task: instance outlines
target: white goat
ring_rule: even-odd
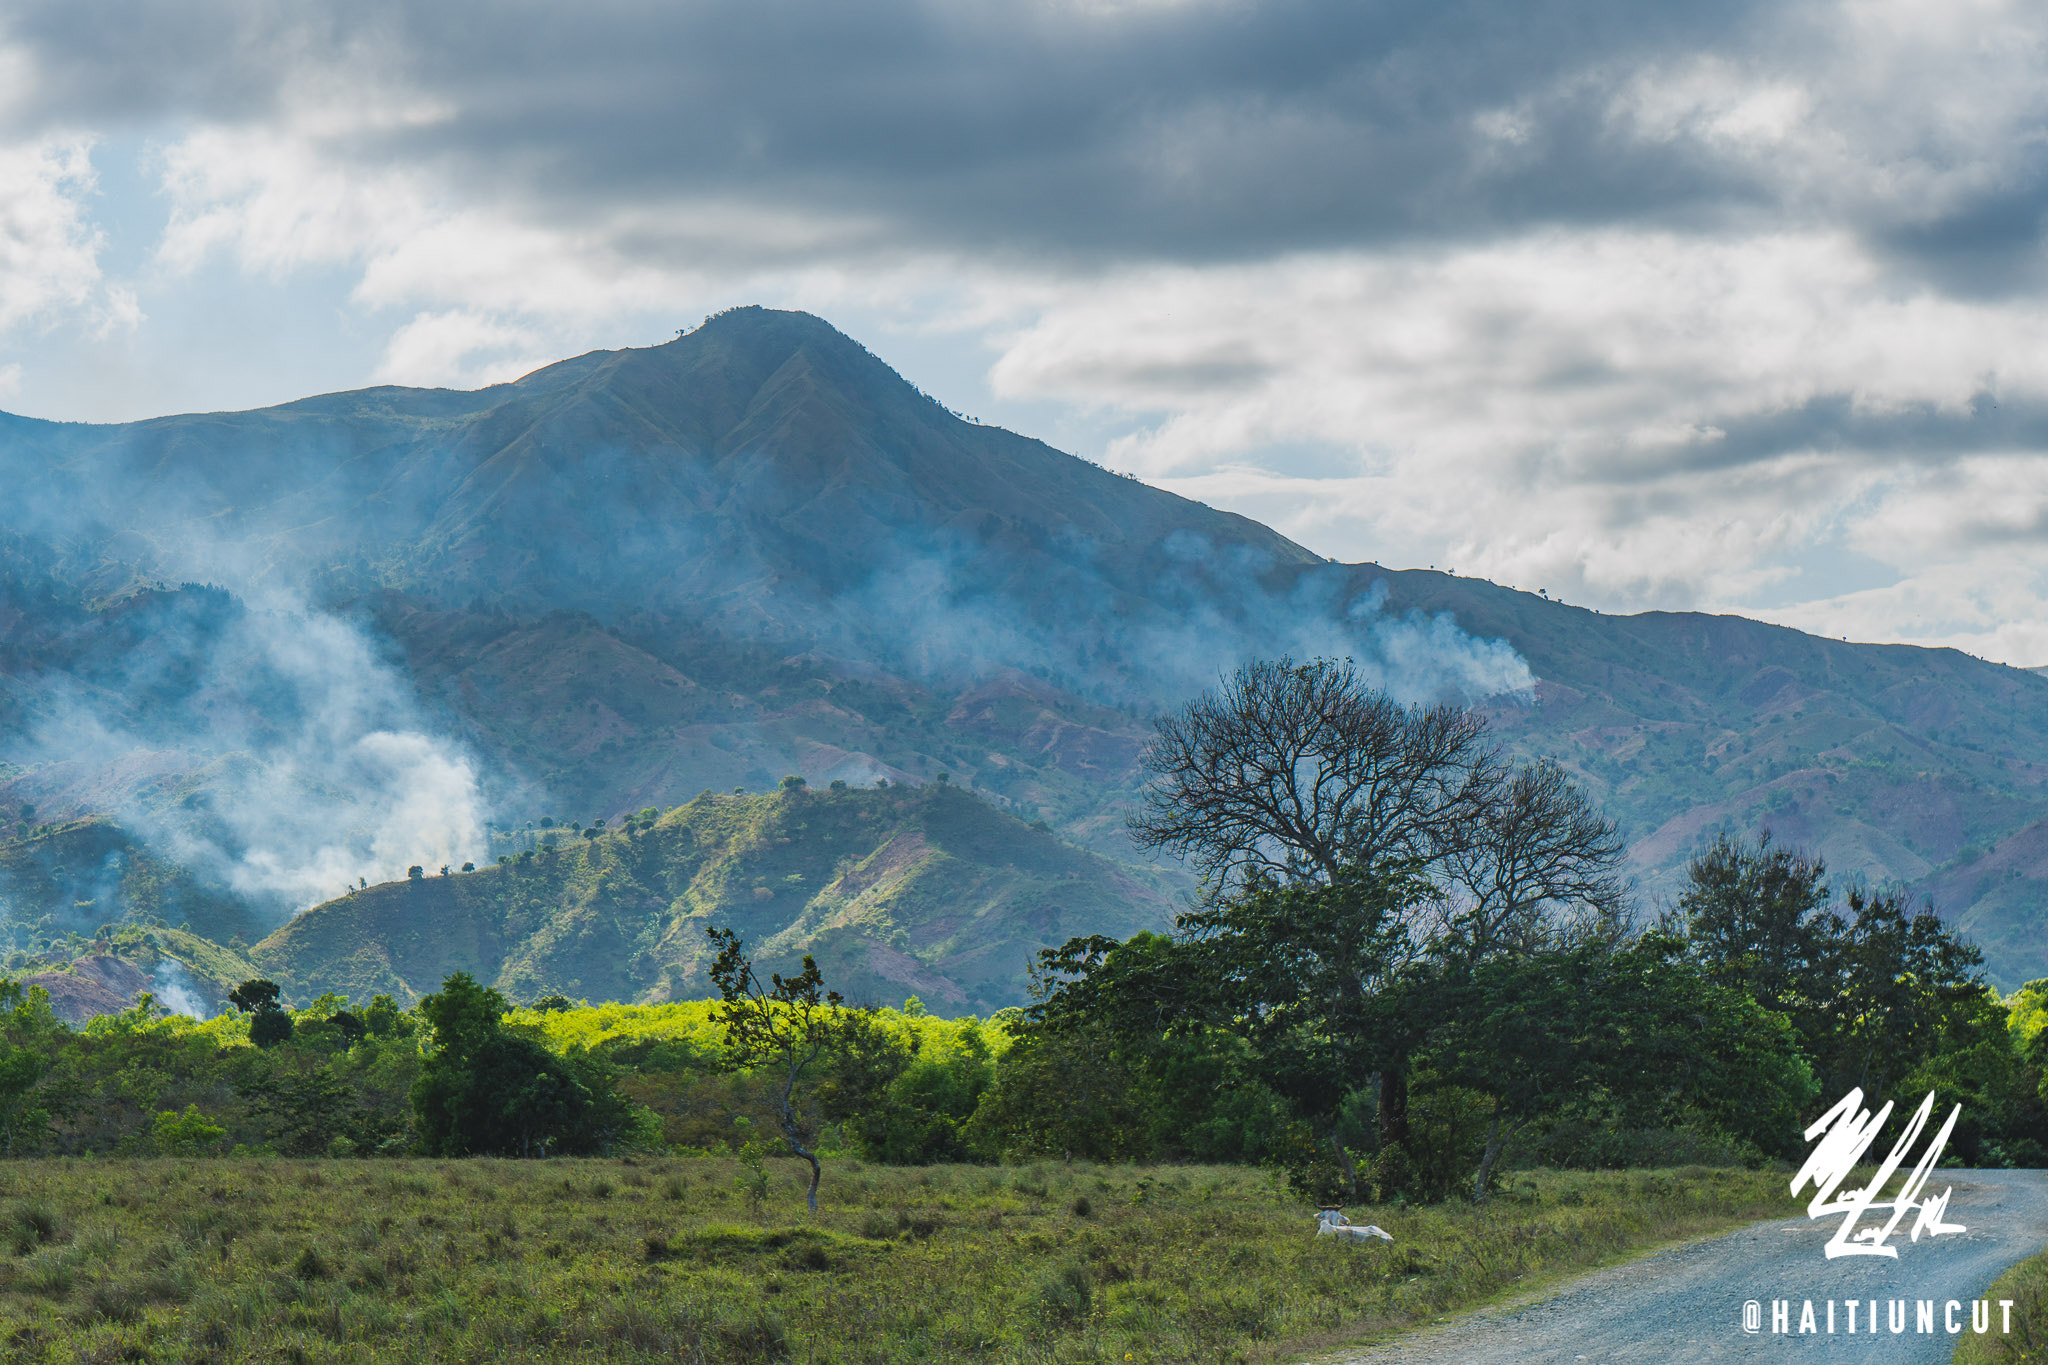
[[[1339,1207],[1327,1206],[1319,1210],[1317,1236],[1333,1236],[1361,1242],[1371,1238],[1379,1238],[1391,1244],[1394,1239],[1390,1234],[1375,1225],[1354,1225],[1349,1223]]]

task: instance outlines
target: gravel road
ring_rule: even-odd
[[[1944,1329],[1946,1301],[1961,1300],[1960,1326],[1969,1332],[1969,1305],[2009,1266],[2048,1246],[2048,1175],[2040,1171],[1942,1170],[1930,1183],[1930,1193],[1955,1188],[1946,1221],[1964,1224],[1968,1232],[1913,1242],[1897,1235],[1898,1260],[1859,1256],[1825,1260],[1823,1247],[1839,1225],[1839,1216],[1810,1222],[1804,1218],[1761,1224],[1587,1276],[1537,1301],[1475,1313],[1382,1347],[1337,1358],[1331,1365],[1455,1362],[1459,1365],[1528,1365],[1535,1362],[1681,1362],[1791,1359],[1946,1364],[1958,1340]],[[1909,1303],[1905,1334],[1888,1332],[1891,1299],[1934,1300],[1935,1332],[1916,1333],[1917,1308]],[[1790,1300],[1791,1335],[1773,1335],[1771,1307],[1774,1299]],[[1760,1333],[1743,1331],[1743,1305],[1750,1299],[1762,1304]],[[1821,1332],[1797,1335],[1801,1308],[1810,1298]],[[1861,1299],[1855,1336],[1846,1334],[1846,1299]],[[1879,1299],[1880,1333],[1868,1335],[1867,1301]],[[1836,1300],[1836,1333],[1825,1334],[1827,1301]],[[1992,1304],[1991,1331],[1999,1331],[1999,1312]]]

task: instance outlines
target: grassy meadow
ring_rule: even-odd
[[[567,1161],[190,1159],[16,1161],[0,1166],[0,1359],[13,1361],[828,1361],[1145,1362],[1286,1360],[1372,1337],[1648,1247],[1770,1215],[1782,1202],[1782,1175],[1727,1169],[1516,1175],[1492,1204],[1351,1210],[1396,1235],[1392,1248],[1315,1238],[1312,1210],[1265,1174],[1241,1168],[1041,1165],[889,1168],[842,1161],[829,1168],[817,1217],[806,1216],[794,1163],[705,1157]]]

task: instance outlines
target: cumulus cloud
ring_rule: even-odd
[[[514,379],[556,358],[542,353],[540,338],[531,330],[503,320],[465,310],[421,313],[391,336],[381,366],[371,377],[377,381],[433,387],[474,388]]]
[[[1071,291],[1015,334],[992,372],[999,393],[1100,405],[1129,415],[1135,428],[1109,445],[1108,460],[1211,502],[1246,503],[1301,540],[1345,557],[1406,557],[1617,605],[1729,604],[1791,570],[1779,563],[1835,536],[1870,554],[1939,554],[1991,531],[1991,523],[1940,533],[1925,487],[1940,487],[1945,525],[1991,514],[2007,532],[2030,525],[1992,486],[2038,464],[2031,455],[2005,456],[1996,475],[1956,484],[1958,459],[2048,437],[2048,303],[2026,296],[1992,302],[1954,298],[1927,284],[1896,291],[1853,239],[1821,234],[1727,239],[1620,231],[1546,234],[1499,244],[1397,254],[1322,254],[1230,269],[1171,267]],[[1339,453],[1310,476],[1279,470],[1269,452],[1305,446]]]
[[[98,259],[104,238],[93,226],[87,201],[96,188],[89,139],[48,137],[0,146],[0,331],[50,324],[68,318],[100,331],[132,325],[139,316],[133,293],[104,279]]]

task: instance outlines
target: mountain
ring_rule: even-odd
[[[12,529],[57,543],[76,580],[106,593],[155,577],[204,579],[232,567],[243,584],[317,581],[329,595],[388,586],[443,607],[479,603],[523,616],[571,608],[610,622],[687,620],[744,639],[857,641],[888,625],[857,611],[898,605],[930,584],[882,577],[935,570],[1058,619],[1055,594],[1078,587],[1115,619],[1211,568],[1175,545],[1229,547],[1226,570],[1319,564],[1317,557],[1252,521],[1170,497],[1009,432],[957,420],[856,344],[810,316],[741,308],[664,347],[591,354],[473,394],[379,388],[261,410],[96,427],[7,419],[0,423],[0,466],[27,486]]]
[[[1646,901],[1671,895],[1686,858],[1718,829],[1772,829],[1825,855],[1835,875],[1906,885],[1983,942],[2002,983],[2048,974],[2048,678],[1947,651],[1851,644],[1730,617],[1672,612],[1613,617],[1450,574],[1330,563],[1264,527],[944,411],[852,340],[808,315],[739,308],[661,346],[587,355],[476,393],[377,388],[252,411],[97,427],[0,417],[0,471],[17,497],[0,549],[0,867],[39,865],[36,839],[115,838],[177,896],[109,895],[67,854],[61,876],[0,877],[19,966],[83,950],[64,934],[141,917],[254,940],[308,904],[263,950],[305,987],[344,979],[292,944],[312,926],[405,904],[468,916],[505,964],[528,961],[525,931],[469,904],[496,870],[388,887],[407,865],[489,861],[515,829],[689,804],[701,792],[772,788],[781,776],[936,785],[942,770],[1017,832],[1040,820],[1075,846],[1127,866],[1137,857],[1122,832],[1151,718],[1249,656],[1349,654],[1398,695],[1476,703],[1515,753],[1557,755],[1623,824]],[[609,978],[544,958],[520,988],[604,980],[641,995],[691,980],[680,957]],[[971,981],[915,943],[910,956],[975,1002],[1022,967]],[[670,952],[650,888],[629,941]],[[350,961],[380,933],[322,938]],[[420,983],[399,952],[391,982]]]
[[[917,788],[788,790],[760,796],[704,794],[664,814],[640,813],[619,830],[527,848],[495,865],[371,887],[308,910],[253,947],[249,958],[299,999],[334,990],[360,1000],[381,991],[408,1005],[454,971],[467,971],[522,1001],[557,992],[588,999],[657,1002],[708,995],[706,925],[735,928],[747,939],[763,975],[814,953],[832,987],[851,998],[893,1003],[915,993],[937,1010],[986,1012],[1025,1001],[1032,955],[1079,932],[1131,933],[1165,927],[1171,907],[1155,883],[1019,822],[946,783]]]

